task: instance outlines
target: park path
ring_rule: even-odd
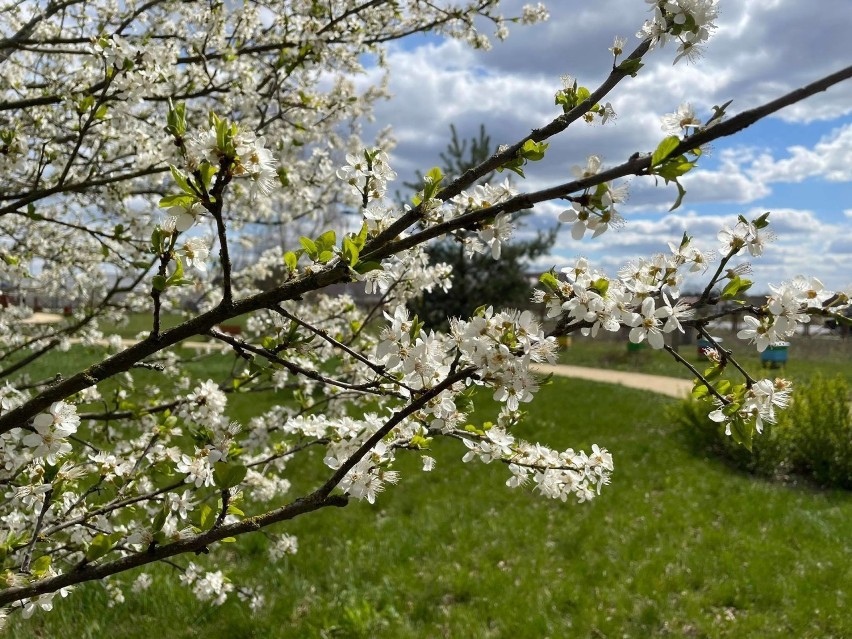
[[[604,383],[614,384],[636,389],[645,390],[672,397],[681,399],[687,396],[692,388],[692,381],[685,379],[623,371],[557,364],[535,364],[532,369],[539,374],[551,374],[562,377],[575,378]],[[179,344],[185,348],[191,348],[197,350],[215,350],[227,348],[225,345],[212,342],[186,341]],[[122,339],[122,346],[131,346],[138,340],[128,339]],[[102,345],[108,345],[107,340],[97,340]],[[81,340],[71,339],[71,343],[79,343]]]
[[[621,385],[626,387],[649,391],[675,398],[684,398],[689,394],[692,388],[692,381],[685,379],[623,371],[558,364],[537,364],[533,367],[536,372],[543,374],[551,374],[562,377],[577,378],[591,381]],[[225,346],[209,342],[185,341],[181,346],[198,350],[223,348]],[[39,317],[35,322],[44,323],[56,321],[53,317],[46,314],[41,314],[48,317]],[[135,344],[137,340],[129,339],[122,339],[122,346],[129,346]],[[97,340],[106,346],[107,340]],[[71,339],[72,344],[80,341],[76,339]]]
[[[622,385],[626,387],[649,391],[677,398],[683,398],[688,395],[692,388],[692,380],[623,371],[556,364],[557,365],[541,364],[536,364],[533,369],[539,373],[582,379],[592,381]]]

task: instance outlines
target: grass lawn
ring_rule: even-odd
[[[104,325],[100,329],[107,335],[114,333],[118,334],[125,338],[135,339],[140,333],[149,333],[153,325],[152,315],[149,313],[131,313],[126,316],[126,322],[119,326]],[[164,330],[172,328],[186,320],[178,314],[163,314],[161,318],[161,328]],[[228,321],[227,325],[243,328],[245,328],[246,316],[241,316]],[[199,336],[193,339],[198,340],[206,339],[204,336]]]
[[[851,637],[852,617],[848,613],[852,579],[852,497],[850,493],[768,483],[730,470],[720,462],[693,457],[662,411],[668,400],[644,392],[557,378],[533,404],[524,435],[555,445],[587,448],[595,442],[612,450],[616,469],[612,484],[590,505],[563,504],[502,485],[508,475],[504,467],[460,463],[464,448],[455,442],[439,442],[434,451],[439,466],[431,473],[421,473],[416,457],[401,455],[402,483],[380,495],[375,506],[354,502],[348,508],[311,514],[277,528],[299,536],[299,553],[276,564],[269,560],[263,534],[214,549],[212,559],[238,584],[264,584],[267,606],[254,613],[234,598],[220,607],[201,603],[179,585],[174,567],[153,567],[154,586],[142,594],[127,593],[127,604],[109,609],[103,587],[88,583],[53,609],[24,622],[15,614],[8,637],[151,638],[404,637]],[[318,457],[292,467],[295,485],[312,486],[322,465]],[[180,565],[207,558],[177,558]]]
[[[729,334],[722,334],[724,347],[734,347],[734,356],[754,377],[787,376],[795,380],[806,380],[818,372],[830,378],[840,373],[852,384],[852,339],[841,340],[835,339],[799,337],[792,341],[789,351],[789,361],[785,367],[775,369],[763,368],[759,353],[751,346]],[[562,350],[559,363],[581,366],[612,369],[686,378],[692,378],[691,372],[664,351],[658,351],[647,347],[635,352],[628,352],[626,336],[621,340],[594,340],[577,335],[573,338],[570,346]],[[679,353],[701,372],[709,365],[707,359],[697,354],[697,347],[693,344],[680,346]]]

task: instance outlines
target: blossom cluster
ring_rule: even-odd
[[[765,423],[773,423],[777,422],[776,409],[784,409],[791,403],[792,383],[784,379],[778,378],[774,380],[764,379],[755,382],[749,386],[744,386],[738,389],[739,393],[733,393],[727,397],[714,399],[716,409],[707,416],[712,420],[725,426],[725,432],[728,437],[732,435],[732,425],[738,420],[752,420],[758,433],[762,433]]]
[[[615,208],[615,204],[625,202],[627,195],[627,189],[626,185],[615,187],[609,183],[603,182],[593,189],[586,189],[579,197],[575,198],[571,208],[560,213],[559,222],[571,224],[571,234],[573,239],[581,240],[587,231],[592,231],[592,238],[598,237],[610,228],[618,228],[623,225],[624,220]],[[571,170],[578,179],[584,179],[598,174],[601,169],[601,157],[593,155],[589,157],[585,167],[574,166]]]
[[[547,289],[537,289],[534,293],[533,301],[546,304],[548,317],[565,317],[568,326],[577,326],[584,335],[596,336],[601,329],[614,333],[624,326],[632,327],[628,336],[632,342],[639,343],[645,340],[655,349],[664,348],[664,334],[677,330],[683,332],[681,321],[692,316],[693,310],[679,299],[684,266],[705,265],[708,258],[705,253],[694,247],[690,238],[685,238],[681,245],[672,247],[672,254],[659,254],[650,260],[641,260],[625,265],[615,279],[590,266],[585,258],[578,259],[574,265],[561,269],[562,278],[551,275],[542,278]]]
[[[390,167],[387,154],[379,149],[365,150],[362,155],[346,154],[346,165],[337,170],[337,177],[349,185],[354,193],[363,198],[364,203],[383,198],[387,190],[387,183],[396,178],[396,174]]]
[[[834,308],[846,306],[841,302],[845,298],[848,302],[849,292],[836,292],[827,290],[818,278],[800,276],[779,286],[769,285],[772,292],[762,309],[764,312],[758,317],[746,314],[743,319],[746,327],[738,332],[738,337],[754,343],[758,351],[762,352],[773,343],[782,342],[795,334],[799,325],[809,323],[811,319],[810,313],[823,311],[831,300],[835,301]]]
[[[700,46],[706,42],[716,27],[715,21],[718,16],[717,0],[645,0],[652,6],[653,18],[646,21],[637,36],[641,38],[651,38],[654,45],[664,46],[670,38],[678,41],[677,55],[674,60],[674,64],[683,59],[694,62],[700,54]]]

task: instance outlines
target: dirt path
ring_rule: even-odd
[[[692,381],[684,379],[614,370],[599,369],[567,365],[552,365],[543,364],[534,366],[535,371],[542,373],[606,383],[617,384],[632,388],[646,390],[676,398],[683,398],[691,391]]]
[[[692,388],[691,380],[670,377],[604,369],[566,365],[556,365],[538,364],[533,367],[536,372],[564,377],[584,379],[591,381],[621,385],[631,388],[649,391],[677,398],[683,398],[688,395]],[[179,346],[199,350],[226,350],[227,345],[212,342],[184,341]],[[122,346],[131,346],[138,340],[128,339],[122,339]],[[105,340],[97,340],[100,344],[105,345],[109,343]],[[72,339],[71,343],[79,343],[78,339]]]
[[[54,313],[34,312],[31,316],[21,321],[24,324],[49,324],[61,322],[64,316]]]

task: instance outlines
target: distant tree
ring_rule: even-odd
[[[548,253],[555,242],[557,227],[545,231],[539,231],[530,239],[513,241],[502,245],[500,260],[494,260],[490,253],[472,253],[469,249],[470,235],[463,232],[457,232],[428,247],[426,251],[432,264],[445,263],[452,269],[452,288],[448,290],[435,289],[409,301],[409,306],[427,325],[445,329],[451,317],[468,317],[486,299],[497,308],[523,308],[529,305],[530,285],[527,274],[531,263]],[[455,126],[450,124],[451,138],[445,152],[441,153],[442,171],[452,181],[487,160],[492,153],[491,142],[484,125],[480,125],[479,135],[462,141]],[[409,189],[422,189],[424,179],[421,173],[416,182],[404,182]],[[490,182],[494,176],[493,171],[476,182],[482,184]]]

